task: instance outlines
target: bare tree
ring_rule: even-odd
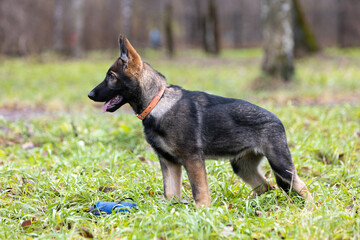
[[[345,12],[343,0],[338,0],[337,3],[338,14],[337,35],[337,42],[339,47],[344,47],[345,45],[344,41],[345,31],[345,25],[344,18]]]
[[[131,7],[132,1],[130,0],[122,0],[121,3],[121,13],[122,29],[122,33],[126,35],[129,38],[131,38],[131,23],[132,9],[132,5]]]
[[[164,7],[167,0],[136,1],[132,0],[33,0],[29,1],[21,0],[0,0],[0,54],[24,55],[38,53],[52,49],[75,55],[81,55],[82,50],[109,49],[114,47],[113,40],[120,32],[125,34],[142,47],[146,47],[148,43],[149,29],[161,29],[164,45],[166,37],[164,29]],[[172,0],[173,13],[172,18],[174,30],[173,40],[177,48],[191,45],[215,52],[219,50],[223,40],[224,46],[259,46],[263,39],[261,35],[262,22],[259,17],[264,0]],[[296,13],[295,8],[299,2],[302,19],[309,23],[305,29],[298,28],[299,24],[294,24],[293,34],[295,39],[294,50],[297,54],[300,39],[310,39],[308,30],[314,31],[318,45],[325,46],[333,46],[338,43],[340,47],[360,46],[360,0],[289,0],[295,5],[292,14]],[[274,24],[276,27],[274,32],[282,31],[283,26]],[[274,4],[279,0],[273,0]]]
[[[215,54],[219,54],[220,52],[220,39],[219,22],[217,8],[215,0],[208,0],[208,10],[207,14],[203,17],[203,43],[205,51],[209,53]]]
[[[360,20],[359,16],[360,8],[360,1],[356,0],[338,0],[337,4],[338,6],[338,13],[337,36],[337,42],[340,47],[352,47],[360,45]]]
[[[290,0],[263,0],[262,8],[263,26],[263,41],[264,55],[262,63],[262,71],[273,78],[281,79],[285,81],[289,81],[294,73],[293,52],[294,43],[291,20],[292,5]]]
[[[212,53],[217,54],[221,53],[220,52],[220,38],[219,21],[217,8],[215,0],[209,0],[209,19],[210,23],[213,27],[212,26],[213,38],[213,46]]]
[[[294,33],[295,55],[298,56],[304,55],[308,53],[313,53],[319,51],[320,49],[314,34],[310,26],[307,21],[306,17],[302,9],[301,4],[299,0],[293,0],[293,27]]]
[[[168,0],[165,5],[165,14],[164,18],[165,32],[166,46],[168,54],[171,58],[174,54],[174,46],[173,27],[173,11],[172,4],[171,0]]]
[[[202,40],[203,42],[202,35],[202,25],[203,17],[201,0],[188,0],[188,4],[186,4],[187,8],[186,11],[188,14],[187,18],[188,22],[187,28],[188,26],[187,37],[189,41],[189,42],[198,47],[202,45]]]
[[[13,55],[25,55],[29,53],[28,48],[28,40],[29,36],[27,34],[28,28],[27,24],[28,22],[26,18],[27,17],[27,13],[25,9],[26,6],[29,7],[25,2],[22,6],[19,1],[2,1],[0,4],[0,15],[1,19],[0,26],[0,32],[2,33],[0,37],[1,41],[0,45],[2,52]]]
[[[232,15],[233,22],[233,30],[234,34],[233,39],[233,43],[234,47],[238,47],[241,46],[242,34],[242,16],[241,12],[237,12]]]
[[[72,21],[73,19],[72,29],[70,33],[70,45],[71,55],[75,57],[81,57],[83,54],[83,46],[82,42],[83,34],[83,0],[72,0]]]
[[[54,27],[53,38],[54,50],[58,52],[62,52],[64,50],[63,41],[63,29],[64,9],[64,0],[55,0],[54,9]]]

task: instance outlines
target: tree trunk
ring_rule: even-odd
[[[216,5],[215,0],[209,0],[208,3],[208,11],[207,15],[203,17],[203,43],[205,51],[209,53],[216,54],[216,55],[220,53],[220,36],[218,18],[217,8]]]
[[[233,21],[233,33],[234,31],[233,44],[236,49],[242,45],[242,16],[241,12],[235,12],[233,16],[232,15]]]
[[[337,6],[338,12],[338,16],[337,33],[337,42],[339,47],[344,47],[345,45],[344,41],[345,31],[344,13],[344,5],[343,0],[339,0],[337,1],[338,7]]]
[[[121,11],[122,29],[122,34],[126,35],[128,39],[131,39],[131,21],[132,11],[131,0],[122,0],[121,5]]]
[[[293,56],[293,51],[294,43],[291,20],[291,12],[292,8],[291,4],[291,0],[263,0],[262,8],[263,26],[263,41],[264,55],[262,63],[262,69],[265,74],[273,78],[289,81],[293,75],[294,71]]]
[[[82,42],[83,34],[83,0],[72,0],[72,16],[74,23],[73,28],[70,35],[70,39],[71,55],[75,57],[82,57],[83,53],[83,46]]]
[[[215,0],[210,0],[209,5],[209,21],[212,26],[213,42],[213,48],[211,49],[214,54],[218,55],[220,52],[220,40],[219,23],[217,9],[216,5]]]
[[[63,30],[64,10],[64,1],[62,0],[55,0],[54,11],[54,23],[53,42],[53,46],[55,51],[60,53],[63,52],[64,48],[63,41]]]
[[[207,26],[207,19],[206,15],[202,16],[201,18],[202,40],[204,50],[206,53],[210,52],[209,47],[208,35]]]
[[[315,36],[306,19],[306,17],[303,11],[300,3],[299,0],[293,0],[293,27],[294,31],[295,53],[296,56],[306,55],[308,53],[313,53],[319,51],[319,46],[316,40]]]
[[[359,16],[360,8],[360,0],[338,0],[338,22],[337,26],[338,34],[338,45],[343,48],[348,47],[355,47],[360,45],[360,20]]]
[[[201,46],[202,38],[203,34],[202,33],[203,18],[202,20],[203,15],[201,9],[201,4],[200,0],[193,0],[193,1],[195,12],[193,19],[193,23],[192,29],[195,31],[192,31],[192,40],[193,44],[198,45],[196,46]]]
[[[164,15],[165,30],[166,46],[168,55],[171,57],[174,55],[174,47],[173,28],[173,10],[171,1],[168,1],[165,6],[165,17]]]

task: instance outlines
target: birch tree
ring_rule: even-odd
[[[294,41],[292,27],[292,4],[291,0],[263,0],[262,5],[263,31],[263,44],[264,54],[262,62],[262,69],[265,74],[273,78],[281,79],[285,81],[289,81],[293,75],[294,71],[293,55]]]

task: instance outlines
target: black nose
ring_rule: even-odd
[[[95,95],[94,91],[91,91],[88,95],[88,97],[93,100],[94,100],[95,96]]]

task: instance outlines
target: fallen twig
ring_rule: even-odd
[[[318,181],[325,175],[333,169],[333,167],[330,168],[330,169],[321,175],[311,182],[308,186],[311,186],[313,183]]]

